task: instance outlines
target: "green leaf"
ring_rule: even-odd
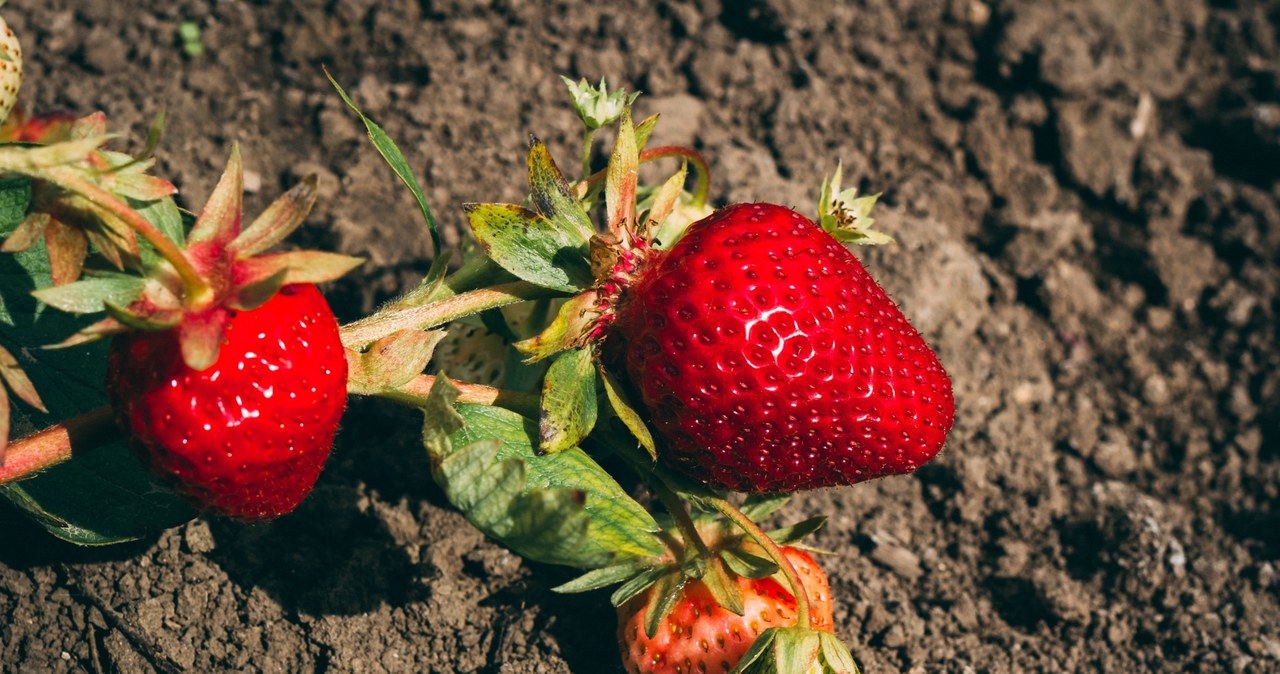
[[[838,163],[836,170],[823,181],[820,191],[818,207],[819,225],[839,241],[847,245],[881,245],[893,242],[893,238],[883,232],[873,229],[874,219],[870,217],[870,213],[880,195],[858,197],[856,188],[842,189],[842,163]]]
[[[500,442],[497,438],[474,442],[451,452],[433,467],[433,474],[451,502],[479,529],[523,556],[540,562],[580,566],[590,565],[596,559],[584,560],[580,554],[586,543],[588,520],[584,512],[580,494],[570,489],[528,489],[527,463],[517,458],[499,459]]]
[[[662,577],[655,583],[646,606],[645,633],[651,639],[656,636],[662,618],[668,614],[675,605],[689,580],[684,574],[672,573]]]
[[[460,405],[457,410],[466,424],[450,439],[455,447],[485,440],[499,440],[501,445],[496,457],[498,461],[519,460],[525,464],[528,490],[565,490],[579,494],[584,512],[589,519],[588,534],[584,546],[570,554],[557,550],[556,560],[530,554],[532,559],[588,568],[600,567],[626,557],[654,557],[665,551],[653,534],[659,529],[658,524],[646,510],[631,498],[613,478],[579,447],[548,455],[539,455],[534,451],[538,429],[532,421],[506,409],[477,405]]]
[[[739,510],[753,521],[759,522],[773,514],[786,505],[790,499],[790,494],[753,494],[748,496]]]
[[[62,311],[77,314],[99,313],[105,310],[105,301],[119,306],[126,306],[136,299],[141,292],[146,282],[143,278],[131,275],[105,272],[67,285],[47,287],[31,293],[39,300]]]
[[[736,578],[731,577],[726,569],[725,564],[720,558],[711,558],[708,562],[705,572],[701,580],[716,601],[717,605],[739,616],[744,615],[744,599],[742,590]]]
[[[244,259],[262,252],[283,240],[300,226],[313,207],[318,197],[318,177],[313,174],[307,176],[299,183],[279,197],[258,216],[251,225],[243,230],[229,246],[235,251],[237,259]]]
[[[662,230],[661,226],[672,213],[683,191],[687,176],[687,162],[682,162],[679,170],[667,179],[654,195],[644,226],[644,231],[649,232]]]
[[[539,213],[560,227],[576,233],[586,243],[595,232],[588,215],[577,200],[544,144],[533,137],[528,158],[529,179],[532,202]]]
[[[615,608],[621,606],[645,591],[662,577],[673,573],[672,569],[665,567],[654,567],[633,577],[615,590],[610,599],[611,603]]]
[[[185,239],[185,229],[182,214],[172,198],[167,197],[156,201],[146,202],[126,199],[127,203],[160,231],[165,237],[178,244],[182,244]],[[143,240],[139,241],[140,255],[144,265],[150,266],[158,263],[161,258],[150,244]]]
[[[816,516],[789,526],[768,532],[768,536],[780,545],[790,545],[800,541],[823,527],[827,520],[827,516]]]
[[[574,233],[558,226],[537,213],[514,204],[468,204],[463,206],[476,239],[487,255],[503,268],[517,277],[543,287],[570,292],[582,290],[595,283],[590,268],[588,244]]]
[[[26,212],[31,196],[31,181],[26,178],[9,178],[0,181],[0,233],[7,236],[22,223],[26,216]]]
[[[657,567],[649,560],[634,559],[592,570],[576,578],[552,589],[553,592],[565,594],[585,592],[603,588],[615,584],[624,582],[643,574],[650,572]]]
[[[249,278],[265,278],[283,270],[284,284],[306,283],[315,284],[336,280],[362,264],[364,259],[330,252],[313,250],[295,250],[270,254],[260,255],[241,261],[237,264],[237,271]]]
[[[659,114],[654,114],[644,120],[635,127],[635,133],[637,152],[644,149],[651,134],[659,120]]]
[[[733,670],[731,674],[859,674],[859,670],[848,649],[834,634],[825,631],[799,627],[775,627],[767,630],[759,636]]]
[[[513,344],[518,351],[529,356],[530,363],[539,361],[583,343],[592,325],[600,316],[598,309],[599,296],[594,290],[579,294],[569,299],[561,306],[552,322],[540,334]]]
[[[187,237],[187,244],[206,243],[224,246],[230,244],[240,231],[243,201],[243,164],[238,145],[233,143],[231,152],[225,169]]]
[[[657,457],[656,446],[652,435],[642,419],[631,406],[613,375],[602,367],[600,373],[606,394],[612,408],[617,416],[647,452],[654,461]]]
[[[596,374],[591,347],[567,350],[555,360],[548,371],[542,387],[539,449],[545,453],[555,453],[577,446],[594,428],[597,417]]]
[[[460,393],[445,374],[440,374],[436,378],[427,398],[421,408],[424,415],[424,444],[434,464],[441,461],[452,451],[452,435],[464,426],[464,420],[453,407]]]
[[[735,574],[750,579],[758,579],[771,576],[779,571],[779,566],[770,559],[750,553],[736,547],[731,547],[723,551],[722,559]]]
[[[354,104],[345,91],[325,68],[325,74],[344,102],[359,117],[366,127],[368,134],[374,145],[384,159],[413,195],[421,211],[433,244],[433,249],[438,254],[443,250],[437,224],[423,192],[407,160],[394,142],[381,127],[365,116],[361,110]]]

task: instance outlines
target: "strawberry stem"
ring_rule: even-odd
[[[777,564],[791,588],[793,596],[796,598],[798,614],[796,627],[811,628],[810,613],[810,599],[799,579],[798,574],[777,543],[772,539],[752,520],[726,500],[716,497],[703,498],[703,500],[741,528],[747,536],[763,548],[773,562]]]
[[[114,422],[111,407],[104,406],[64,421],[59,424],[14,442],[8,447],[4,463],[0,467],[0,484],[5,484],[31,476],[38,472],[69,460],[75,452],[93,449],[119,437],[119,430]]]
[[[713,554],[700,535],[689,513],[684,504],[674,492],[660,479],[650,480],[650,487],[666,509],[670,513],[686,539],[693,544],[699,555],[704,559],[710,560]]]
[[[524,281],[517,281],[463,293],[421,306],[379,312],[341,327],[342,344],[349,348],[359,348],[398,331],[407,329],[418,330],[427,329],[487,310],[523,301],[561,295],[559,291],[543,288]]]
[[[504,408],[530,418],[538,418],[540,411],[540,399],[538,395],[501,389],[482,385],[451,380],[450,381],[459,391],[457,402],[464,404],[477,404]],[[420,407],[427,398],[436,380],[436,376],[420,375],[394,390],[376,394],[380,397],[414,407]]]
[[[679,157],[685,159],[697,169],[697,180],[693,194],[695,205],[700,207],[705,205],[708,197],[710,177],[709,165],[704,157],[699,153],[691,148],[680,146],[662,146],[646,150],[640,154],[640,163],[671,157]]]
[[[192,265],[178,245],[167,237],[135,210],[118,197],[87,180],[74,169],[66,167],[50,167],[32,176],[45,179],[63,188],[78,194],[106,210],[118,218],[142,237],[168,262],[172,265],[182,281],[186,292],[185,303],[188,307],[197,308],[207,306],[214,298],[213,289]]]
[[[596,129],[587,126],[584,136],[584,147],[582,155],[582,171],[581,175],[585,178],[590,175],[590,163]]]

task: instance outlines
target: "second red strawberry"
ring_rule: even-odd
[[[851,252],[811,221],[786,208],[765,203],[729,206],[694,224],[673,248],[653,259],[623,296],[611,339],[622,339],[627,371],[668,446],[667,459],[692,476],[711,485],[746,492],[784,492],[853,483],[914,470],[938,454],[954,421],[952,384],[934,353]]]

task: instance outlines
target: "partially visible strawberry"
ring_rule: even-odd
[[[796,625],[797,600],[774,576],[755,580],[736,576],[743,595],[744,615],[739,616],[719,606],[708,589],[701,581],[691,580],[684,587],[674,607],[661,621],[654,637],[650,638],[645,633],[646,607],[656,586],[618,607],[618,636],[624,665],[629,674],[726,674],[734,668],[759,635],[771,627]],[[832,601],[827,577],[809,554],[792,547],[782,547],[784,554],[794,567],[810,599],[811,628],[832,632],[833,628]]]
[[[21,44],[10,27],[4,19],[0,16],[0,122],[4,121],[11,109],[16,105],[18,94],[23,77],[23,57]]]
[[[222,346],[212,367],[198,372],[183,363],[177,331],[132,331],[114,338],[108,364],[108,387],[119,423],[128,431],[135,450],[151,469],[203,509],[244,520],[268,519],[289,512],[309,493],[327,458],[345,405],[347,367],[335,317],[314,284],[286,285],[267,302],[252,311],[229,311]]]
[[[625,367],[668,445],[667,458],[690,475],[709,484],[745,492],[784,492],[853,483],[915,470],[939,452],[953,423],[954,403],[950,380],[933,352],[853,254],[815,223],[788,209],[767,203],[729,206],[690,226],[674,247],[650,260],[623,294],[609,340],[622,340],[609,349],[625,351]]]

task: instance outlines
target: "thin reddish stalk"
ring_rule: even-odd
[[[772,561],[778,565],[788,583],[797,602],[798,613],[796,627],[812,628],[810,618],[811,609],[809,595],[805,590],[794,567],[776,542],[771,539],[763,530],[748,517],[729,502],[719,498],[707,498],[706,501],[745,532],[747,536],[763,548]]]
[[[427,329],[479,312],[518,302],[561,294],[523,281],[518,281],[467,292],[438,301],[415,307],[386,312],[380,312],[341,327],[341,337],[344,345],[350,348],[362,346],[403,329]]]
[[[57,425],[11,443],[7,450],[4,463],[0,468],[0,485],[27,477],[70,459],[74,453],[93,449],[119,436],[119,431],[113,421],[111,408],[104,406],[65,421]]]
[[[459,391],[458,403],[487,405],[499,407],[513,411],[530,418],[537,418],[539,411],[539,396],[532,394],[506,390],[482,385],[449,380]],[[419,375],[393,392],[380,396],[415,406],[426,399],[435,383],[437,377],[429,375]]]
[[[697,178],[693,195],[696,205],[705,206],[709,193],[709,182],[710,178],[709,165],[704,157],[699,153],[691,148],[680,146],[663,146],[646,150],[640,153],[639,158],[640,164],[668,157],[680,157],[690,162],[696,168]],[[602,169],[578,184],[578,197],[582,198],[601,182],[607,176],[607,169]]]

